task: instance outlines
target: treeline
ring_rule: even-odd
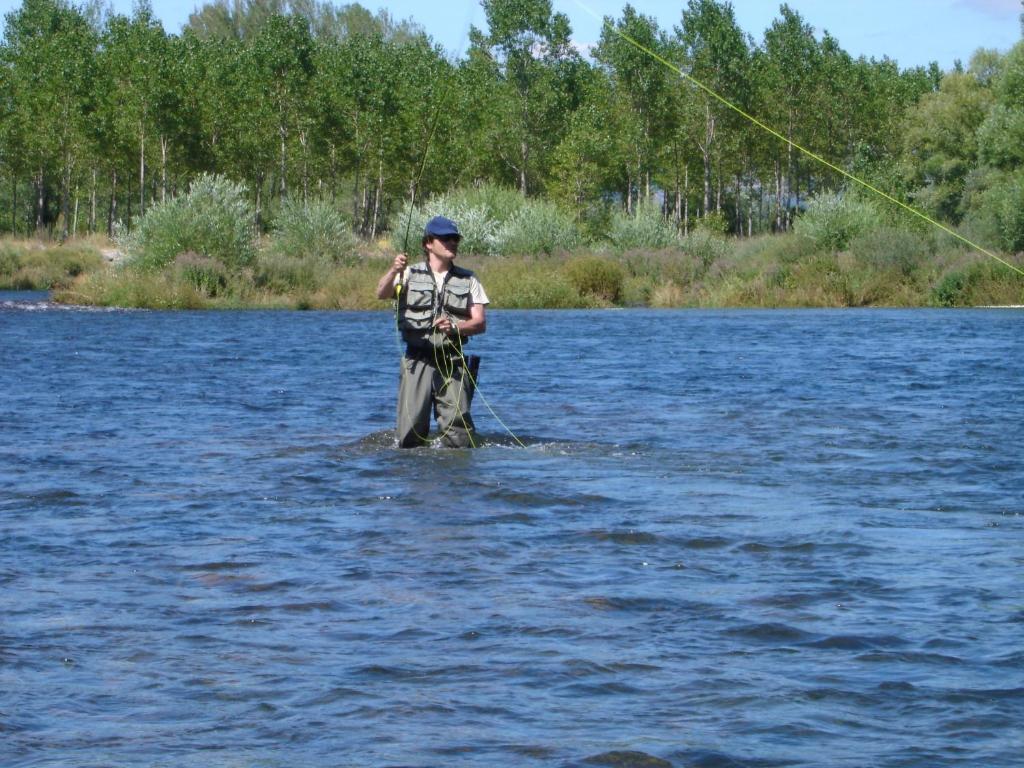
[[[61,0],[26,0],[6,17],[0,53],[0,231],[53,234],[114,233],[203,173],[219,173],[247,185],[261,230],[285,200],[323,200],[346,212],[356,233],[374,239],[408,200],[488,181],[557,202],[574,213],[582,231],[600,233],[616,208],[632,212],[655,204],[683,232],[700,219],[709,228],[745,235],[787,230],[809,194],[841,186],[842,179],[759,129],[607,28],[586,57],[572,45],[569,21],[546,0],[483,0],[487,29],[470,28],[468,55],[454,62],[414,23],[372,14],[356,4],[335,7],[319,0],[218,0],[195,12],[181,35],[167,34],[145,1],[129,17],[107,13],[98,0],[80,7]],[[739,29],[730,2],[689,0],[671,31],[627,5],[611,25],[794,141],[953,222],[987,209],[983,225],[1002,233],[1020,209],[1024,147],[1024,52],[979,52],[969,66],[945,74],[935,65],[901,70],[893,60],[853,59],[828,32],[819,35],[787,4],[758,42]]]

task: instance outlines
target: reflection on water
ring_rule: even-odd
[[[1022,315],[1011,312],[493,312],[489,334],[474,345],[483,355],[482,392],[525,445],[522,449],[478,400],[474,410],[485,444],[476,451],[391,448],[398,347],[385,313],[72,313],[1,295],[3,437],[0,448],[0,765],[239,766],[348,765],[1019,766],[1024,695],[1020,588],[1024,437]]]

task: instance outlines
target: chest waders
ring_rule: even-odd
[[[446,334],[437,330],[434,324],[438,317],[446,315],[456,320],[470,319],[472,272],[452,265],[439,289],[428,264],[422,263],[410,267],[407,281],[398,294],[398,327],[406,347],[401,363],[396,436],[400,447],[412,447],[425,444],[429,435],[431,409],[441,431],[440,440],[445,446],[460,448],[474,447],[474,429],[470,408],[479,361],[477,356],[464,357],[462,347],[466,340],[457,334]]]

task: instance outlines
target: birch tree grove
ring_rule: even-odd
[[[759,42],[738,27],[731,3],[721,0],[688,0],[670,29],[628,5],[607,23],[593,52],[576,50],[569,21],[546,0],[482,0],[487,28],[470,30],[468,52],[453,60],[412,21],[321,0],[217,0],[197,9],[181,34],[168,34],[145,1],[129,17],[62,0],[24,0],[20,8],[6,15],[0,45],[0,231],[57,237],[130,228],[151,206],[183,190],[201,173],[218,173],[245,184],[257,212],[255,227],[266,229],[285,201],[324,200],[349,215],[353,229],[368,238],[379,237],[405,202],[461,185],[497,182],[528,196],[545,196],[574,211],[580,224],[595,230],[615,207],[657,206],[682,232],[703,221],[742,235],[787,229],[807,196],[842,186],[844,180],[759,129],[626,40],[631,38],[791,139],[953,221],[969,218],[972,208],[1016,193],[1023,161],[1020,51],[980,53],[965,72],[942,73],[937,66],[902,69],[894,61],[851,57],[832,34],[813,29],[793,8],[783,4]]]

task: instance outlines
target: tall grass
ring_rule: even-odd
[[[87,241],[68,242],[64,244],[9,240],[0,243],[0,290],[49,290],[68,285],[77,277],[103,268],[105,261],[95,246]]]

